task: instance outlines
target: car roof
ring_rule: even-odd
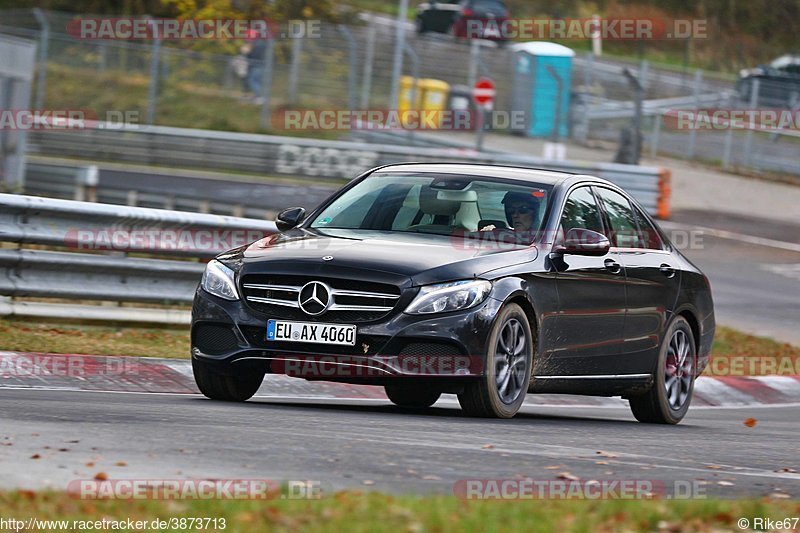
[[[583,182],[610,183],[605,179],[587,175],[562,171],[505,165],[472,163],[435,163],[401,163],[388,165],[378,168],[375,172],[404,173],[410,172],[419,173],[443,173],[512,179],[552,185],[559,185],[566,181],[570,185],[574,182]]]

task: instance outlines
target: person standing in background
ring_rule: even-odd
[[[247,59],[247,74],[245,80],[247,88],[253,95],[253,102],[259,105],[264,102],[262,90],[262,82],[264,74],[266,50],[266,42],[264,38],[259,38],[258,33],[254,30],[248,31],[248,43],[244,46],[248,47],[245,55]]]

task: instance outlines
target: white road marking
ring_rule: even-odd
[[[800,263],[795,264],[760,264],[759,267],[764,270],[790,278],[800,280]]]
[[[702,226],[690,225],[666,221],[660,221],[659,225],[666,229],[670,228],[688,230],[700,230],[709,235],[720,238],[741,242],[791,251],[800,253],[800,244],[744,234]]]

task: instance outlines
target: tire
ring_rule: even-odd
[[[495,321],[489,339],[484,376],[469,384],[458,397],[462,409],[467,415],[478,417],[511,418],[518,412],[524,401],[530,381],[535,340],[527,316],[519,305],[511,303],[503,306]],[[505,369],[510,369],[505,374],[507,378],[500,377]],[[516,334],[516,343],[513,339]]]
[[[439,391],[423,388],[416,388],[413,386],[392,384],[384,387],[388,398],[393,403],[401,407],[408,408],[427,408],[433,405],[439,398],[441,394]]]
[[[256,393],[263,381],[264,376],[263,372],[248,375],[236,376],[226,376],[214,371],[211,366],[192,357],[192,367],[196,383],[201,393],[212,400],[236,402],[246,401]]]
[[[690,326],[683,317],[678,316],[672,321],[662,341],[653,386],[645,394],[629,398],[630,408],[635,418],[642,423],[676,424],[682,420],[688,411],[693,394],[697,361],[695,340]]]

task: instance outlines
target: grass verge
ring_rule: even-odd
[[[188,358],[190,341],[188,327],[172,328],[143,328],[135,327],[45,323],[33,324],[28,320],[16,318],[0,318],[0,350],[31,352],[72,353],[98,355],[119,355],[176,358]],[[800,347],[766,338],[753,336],[727,327],[718,327],[713,346],[713,362],[706,374],[716,375],[733,375],[796,374],[800,364]]]
[[[31,319],[11,318],[2,318],[0,322],[0,349],[27,352],[44,352],[68,354],[117,355],[176,358],[189,358],[189,339],[188,326],[179,329],[161,328],[121,327],[54,323],[32,323]]]
[[[4,517],[70,520],[67,530],[79,531],[86,528],[74,527],[71,520],[124,520],[129,519],[151,522],[156,518],[163,519],[197,517],[225,519],[226,532],[263,530],[268,531],[463,531],[467,532],[493,530],[493,525],[502,524],[504,529],[541,532],[558,531],[591,532],[636,531],[700,532],[707,531],[739,531],[738,520],[745,517],[751,525],[759,516],[776,520],[800,515],[800,504],[796,501],[761,500],[613,501],[464,501],[452,496],[392,496],[378,493],[342,492],[316,501],[224,501],[218,500],[196,501],[91,501],[74,499],[64,493],[50,492],[15,491],[0,493],[0,512]]]

